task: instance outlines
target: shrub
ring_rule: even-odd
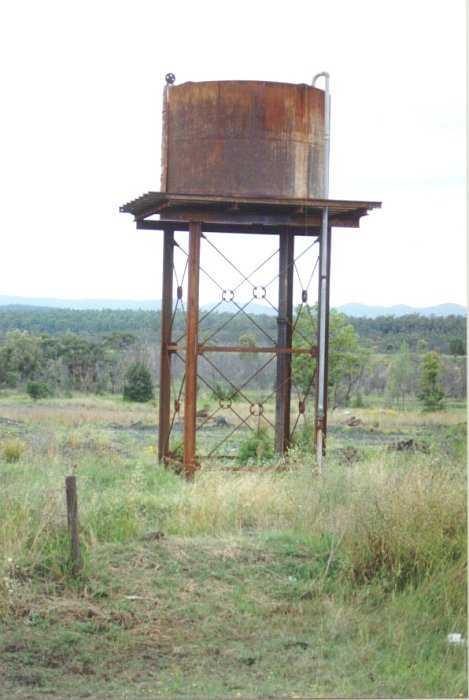
[[[441,382],[441,364],[440,357],[437,352],[433,351],[428,353],[424,356],[423,361],[420,382],[420,391],[418,396],[419,400],[423,402],[424,411],[433,411],[442,410],[443,406],[444,392]]]
[[[464,356],[466,353],[466,349],[464,339],[460,337],[453,337],[449,343],[449,350],[451,355],[458,356]]]
[[[7,388],[16,388],[19,380],[19,376],[17,372],[11,371],[7,371],[3,372],[0,367],[0,385]]]
[[[49,396],[50,392],[46,384],[33,380],[29,380],[26,387],[26,391],[31,398],[35,400]]]
[[[25,443],[19,440],[15,439],[8,439],[3,441],[1,445],[3,458],[9,463],[13,463],[18,462],[25,449]]]
[[[213,391],[215,395],[219,400],[224,399],[228,399],[232,400],[236,399],[238,394],[238,390],[234,387],[230,385],[225,385],[220,382],[216,382],[213,388]]]
[[[154,395],[153,390],[153,386],[150,372],[141,362],[134,362],[128,369],[125,375],[125,379],[123,397],[125,400],[137,402],[146,402],[152,399]]]
[[[467,453],[467,424],[465,423],[459,423],[447,429],[444,435],[444,448],[448,456],[458,459],[464,459]]]
[[[245,465],[249,463],[256,464],[260,464],[273,458],[274,454],[274,447],[272,439],[265,428],[260,428],[240,444],[238,457],[240,464]]]

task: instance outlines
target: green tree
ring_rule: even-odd
[[[102,344],[106,361],[106,368],[107,372],[101,372],[101,383],[106,386],[109,386],[111,393],[115,393],[118,386],[121,386],[123,377],[125,370],[132,358],[131,356],[137,341],[136,335],[132,333],[121,331],[113,332],[102,335]]]
[[[11,385],[13,377],[16,377],[17,381],[22,382],[33,378],[41,370],[44,358],[41,349],[41,343],[39,338],[26,331],[16,330],[8,332],[5,336],[0,352],[0,384]]]
[[[29,396],[35,400],[49,396],[50,393],[47,385],[41,382],[33,380],[29,380],[27,383],[26,390]]]
[[[395,357],[392,363],[389,383],[388,388],[390,398],[392,402],[395,402],[403,408],[405,403],[405,396],[410,393],[410,381],[412,372],[411,368],[409,347],[406,341],[402,341],[399,352]]]
[[[435,411],[443,409],[444,392],[441,381],[441,362],[439,354],[435,350],[425,354],[423,358],[420,380],[420,388],[418,398],[423,404],[425,411]]]
[[[348,404],[353,394],[359,391],[362,378],[370,353],[359,346],[359,338],[353,327],[347,320],[346,316],[335,310],[331,310],[329,328],[329,364],[328,381],[330,393],[330,403],[335,406]],[[317,308],[307,308],[307,312],[297,316],[293,338],[294,347],[313,348],[316,344]],[[316,367],[315,357],[307,358],[303,355],[294,355],[292,363],[294,379],[306,394],[311,385]]]
[[[87,391],[89,391],[95,386],[101,369],[106,366],[111,359],[106,351],[105,346],[95,341],[89,340],[74,333],[67,333],[62,336],[60,340],[61,344],[60,352],[60,356],[65,367],[68,375],[71,388]]]
[[[466,354],[466,350],[464,340],[460,337],[453,337],[449,342],[449,349],[451,354],[455,356],[463,356]]]
[[[257,347],[257,342],[256,337],[254,333],[245,333],[239,336],[239,346],[243,348],[249,348],[251,349]],[[240,352],[239,357],[243,362],[247,361],[251,363],[258,358],[258,353],[246,353]]]
[[[125,379],[123,397],[126,400],[137,402],[145,402],[150,400],[154,397],[153,390],[153,386],[150,371],[140,362],[134,362],[128,369],[125,375]]]

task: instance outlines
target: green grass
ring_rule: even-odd
[[[326,571],[328,559],[323,541],[301,541],[279,532],[266,536],[184,538],[172,536],[153,543],[137,540],[121,545],[105,545],[95,548],[89,560],[88,583],[80,589],[51,591],[47,581],[35,582],[35,590],[18,597],[16,615],[22,623],[7,622],[2,636],[3,686],[9,697],[22,697],[25,687],[34,698],[48,693],[63,697],[173,697],[426,697],[453,697],[465,692],[465,649],[447,647],[445,636],[455,623],[448,599],[438,602],[442,582],[399,594],[384,594],[381,587],[349,588],[336,569]]]
[[[134,407],[108,399],[45,400],[42,404],[0,398],[0,441],[18,441],[24,446],[13,462],[0,453],[0,697],[194,698],[199,697],[467,697],[467,646],[449,646],[446,635],[456,631],[466,636],[466,432],[459,413],[442,417],[385,411],[382,427],[405,432],[412,421],[428,435],[428,451],[403,453],[376,447],[360,450],[352,463],[339,459],[332,448],[320,476],[315,472],[311,456],[296,447],[283,472],[199,472],[191,483],[156,464],[154,434],[141,428],[153,420],[149,407]],[[65,506],[65,476],[73,471],[77,478],[83,568],[74,576],[70,563]],[[377,415],[361,409],[362,420],[371,423]]]

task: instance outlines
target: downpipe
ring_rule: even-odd
[[[326,398],[325,394],[326,376],[326,350],[327,340],[326,336],[327,320],[327,310],[329,301],[327,297],[328,281],[329,244],[328,227],[328,208],[326,204],[322,211],[321,244],[321,258],[319,291],[320,297],[318,346],[318,389],[316,447],[317,471],[322,472],[324,444],[324,425],[326,414]],[[325,104],[324,127],[324,157],[323,188],[322,193],[325,201],[329,196],[329,170],[330,148],[330,108],[329,73],[322,72],[315,75],[312,81],[312,87],[316,85],[317,80],[322,77],[325,79]]]

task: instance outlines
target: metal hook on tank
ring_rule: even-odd
[[[312,82],[312,86],[315,86],[316,82],[319,77],[325,77],[326,81],[326,83],[328,82],[330,75],[328,72],[324,71],[319,73],[314,76]]]

